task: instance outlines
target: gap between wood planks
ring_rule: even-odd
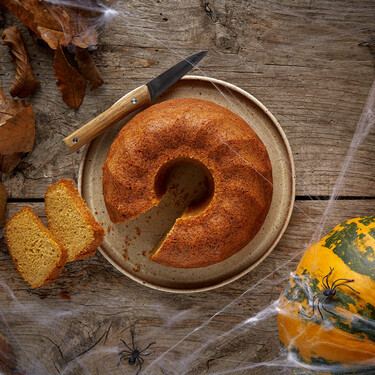
[[[9,203],[44,203],[44,198],[10,198],[6,201]],[[296,201],[310,201],[308,200],[316,201],[320,200],[324,201],[325,200],[329,200],[331,197],[327,195],[311,196],[303,196],[297,195],[295,198]],[[365,196],[339,196],[334,199],[337,200],[375,200],[375,197]]]

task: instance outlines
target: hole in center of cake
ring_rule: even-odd
[[[192,215],[196,214],[208,206],[213,196],[214,190],[214,182],[210,171],[201,163],[195,159],[187,158],[180,158],[169,161],[161,168],[156,176],[154,189],[159,200],[168,192],[175,204],[185,209],[185,215]]]

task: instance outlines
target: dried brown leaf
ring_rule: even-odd
[[[6,205],[8,197],[8,194],[5,188],[0,181],[0,227],[2,227],[5,225],[6,209]],[[2,348],[1,333],[0,335],[0,363],[1,361],[2,352]]]
[[[9,51],[12,57],[12,61],[16,68],[16,75],[13,83],[9,90],[10,93],[13,97],[17,96],[21,98],[25,98],[33,92],[40,83],[41,82],[36,81],[33,75],[28,57],[17,26],[15,25],[4,30],[2,34],[3,44],[9,46]]]
[[[16,361],[14,353],[12,348],[8,340],[5,336],[0,333],[0,369],[2,373],[9,374],[11,370],[12,371],[16,369]]]
[[[28,104],[23,100],[8,100],[0,87],[0,170],[4,173],[9,173],[16,167],[20,160],[23,152],[31,151],[33,147],[35,136],[35,121],[32,106]]]
[[[71,43],[82,48],[93,47],[95,48],[97,44],[97,32],[92,20],[100,14],[97,12],[89,11],[77,8],[72,6],[63,8],[59,6],[50,4],[39,0],[1,0],[2,4],[4,5],[53,49],[57,48],[59,44],[65,46]]]
[[[2,98],[0,100],[0,155],[11,154],[22,152],[28,152],[32,150],[34,144],[35,134],[35,123],[33,110],[31,105],[22,100],[18,100]]]
[[[57,85],[62,93],[62,97],[65,103],[71,107],[78,108],[81,104],[85,95],[85,91],[86,81],[78,71],[70,65],[66,58],[63,50],[60,45],[55,51],[54,64],[54,73],[57,79]]]
[[[33,148],[35,137],[35,123],[33,110],[31,105],[28,104],[25,108],[18,112],[12,117],[0,124],[0,154],[12,154],[16,152],[30,152]]]
[[[75,51],[75,59],[78,65],[78,67],[83,76],[88,82],[90,90],[93,90],[101,86],[104,82],[100,72],[95,63],[92,57],[87,50],[77,47]]]
[[[2,155],[2,158],[0,164],[1,172],[4,173],[10,173],[19,163],[21,159],[22,153],[14,153],[12,154],[6,155]]]
[[[2,89],[1,88],[0,86],[0,102],[4,100],[6,100],[6,96]]]
[[[0,102],[0,126],[15,115],[17,113],[26,108],[28,104],[23,100],[16,100],[12,99],[8,100],[5,96],[5,95],[1,97]]]

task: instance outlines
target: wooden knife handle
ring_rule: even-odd
[[[71,152],[78,150],[81,147],[92,140],[104,131],[109,128],[132,112],[141,107],[150,104],[151,102],[149,91],[146,85],[143,85],[123,97],[104,112],[65,138],[64,137],[64,142]]]

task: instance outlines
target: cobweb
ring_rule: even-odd
[[[375,84],[373,84],[364,107],[330,197],[323,202],[325,207],[321,213],[311,216],[301,201],[295,202],[294,233],[308,224],[314,230],[306,233],[304,248],[286,248],[282,245],[247,277],[236,282],[231,288],[191,295],[170,294],[146,289],[130,281],[124,284],[123,277],[99,256],[78,264],[71,265],[71,274],[80,267],[81,278],[77,280],[67,274],[50,286],[36,290],[30,290],[27,286],[12,288],[13,280],[8,276],[0,276],[1,295],[1,332],[10,342],[16,354],[19,372],[26,374],[137,374],[138,367],[129,366],[127,357],[121,362],[119,353],[127,348],[121,339],[130,345],[133,332],[136,348],[142,349],[155,342],[144,354],[151,353],[143,358],[142,374],[282,374],[301,367],[310,370],[337,373],[346,372],[341,366],[309,365],[301,363],[296,355],[279,345],[276,317],[280,309],[278,296],[305,250],[341,221],[336,205],[350,166],[365,139],[373,134],[375,118]],[[110,27],[109,22],[123,22],[132,32],[132,37],[137,34],[152,40],[155,46],[163,47],[170,52],[172,61],[184,58],[186,54],[171,44],[162,43],[156,34],[140,26],[136,19],[147,16],[140,10],[132,9],[126,2],[115,2],[109,7],[97,1],[95,9],[100,15],[92,22],[96,28]],[[87,304],[78,303],[72,298],[69,302],[60,298],[60,292],[68,281],[75,292],[87,296]],[[51,0],[50,3],[65,6],[75,5],[93,10],[92,3],[88,1]],[[335,42],[337,34],[322,36],[314,40],[314,44]],[[227,92],[219,92],[241,112],[241,104]],[[374,373],[375,360],[362,369],[363,373]],[[301,49],[309,45],[309,40],[299,41]],[[304,193],[307,199],[316,202],[317,198]],[[201,75],[210,75],[203,69],[197,68]],[[103,289],[109,292],[103,301]],[[284,262],[276,262],[276,257],[281,257]],[[305,188],[297,182],[300,192]],[[55,298],[54,308],[50,301]]]

